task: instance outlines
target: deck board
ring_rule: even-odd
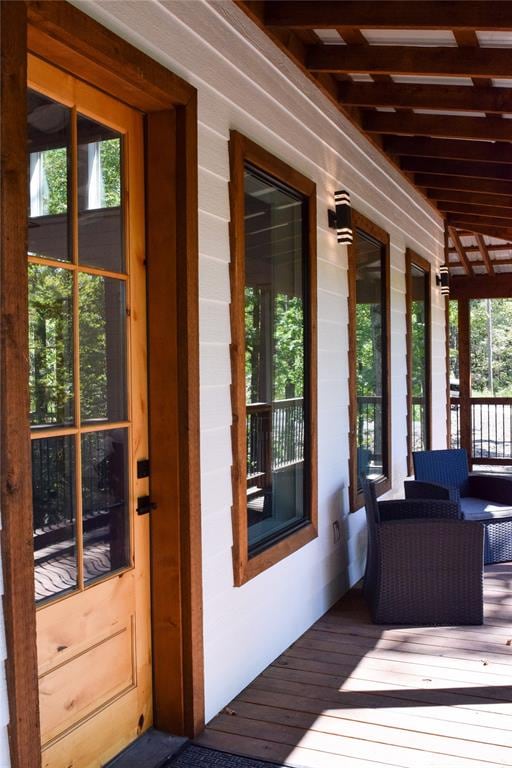
[[[380,627],[372,625],[358,589],[352,591],[268,667],[223,712],[213,719],[196,743],[297,768],[365,768],[387,766],[414,768],[495,768],[512,765],[512,562],[485,568],[485,624],[481,627]]]

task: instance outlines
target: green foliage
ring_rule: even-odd
[[[357,360],[357,396],[375,396],[381,394],[382,384],[382,344],[381,321],[381,304],[360,303],[356,304],[356,338]]]
[[[473,396],[484,396],[507,397],[512,396],[512,299],[485,299],[470,301],[471,342],[471,362],[472,392]]]
[[[274,306],[274,399],[279,400],[289,398],[303,397],[304,393],[304,319],[302,298],[288,296],[284,294],[276,294]]]
[[[111,207],[120,206],[121,202],[121,172],[120,168],[121,156],[121,152],[120,139],[103,140],[100,144],[100,152],[101,164],[104,188],[104,207]]]
[[[49,150],[43,152],[43,163],[48,186],[48,199],[44,201],[44,206],[47,211],[48,215],[54,215],[66,213],[67,209],[67,152],[65,147]]]
[[[73,385],[72,274],[66,270],[31,264],[29,268],[29,353],[30,375],[30,403],[31,423],[36,424],[68,423],[73,420]]]
[[[281,293],[274,295],[272,308],[270,304],[270,294],[260,289],[245,287],[245,366],[247,402],[267,401],[271,398],[267,391],[268,383],[265,368],[269,361],[268,356],[269,350],[265,349],[267,334],[264,329],[271,321],[273,329],[272,372],[272,399],[277,400],[304,396],[304,318],[302,298]]]

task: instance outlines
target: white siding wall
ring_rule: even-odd
[[[363,511],[348,516],[347,254],[327,227],[327,208],[332,206],[333,191],[341,187],[351,191],[353,206],[390,233],[391,245],[392,474],[393,493],[399,495],[406,472],[405,247],[411,247],[434,264],[442,262],[442,228],[440,219],[406,183],[246,16],[230,2],[131,0],[84,1],[75,4],[198,88],[199,122],[199,167],[201,437],[206,715],[210,719],[362,575],[365,535]],[[318,189],[318,348],[319,538],[240,588],[234,588],[232,572],[230,390],[228,139],[230,128],[239,130],[315,181]],[[445,411],[444,310],[438,291],[433,291],[433,360],[434,448],[445,445]],[[332,522],[342,521],[342,541],[333,543]]]

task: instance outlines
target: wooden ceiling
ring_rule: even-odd
[[[512,220],[512,1],[470,0],[298,0],[234,0],[341,110],[400,170],[414,184],[445,219],[450,239],[450,269],[454,274],[477,275],[512,271]]]

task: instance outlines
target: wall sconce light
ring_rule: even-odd
[[[443,265],[439,267],[439,274],[436,275],[436,285],[440,287],[441,295],[449,296],[450,291],[449,288],[449,269],[447,265]]]
[[[351,215],[350,194],[344,190],[334,192],[335,210],[328,210],[328,217],[329,227],[336,229],[337,237],[338,244],[351,244],[353,240],[352,219]]]

